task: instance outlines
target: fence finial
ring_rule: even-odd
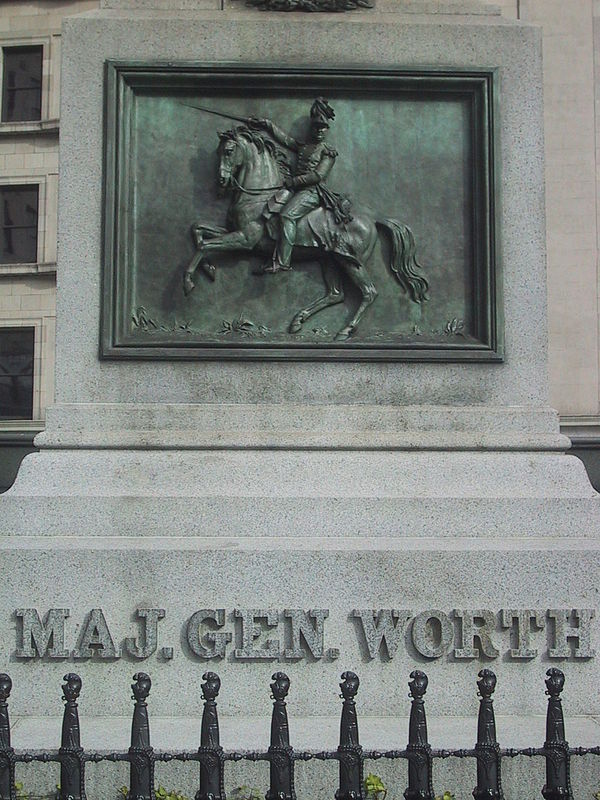
[[[0,677],[0,800],[16,800],[14,751],[11,745],[9,712],[7,703],[12,687],[12,681],[9,675],[1,672]]]
[[[427,691],[428,679],[424,672],[415,669],[410,675],[409,688],[412,699],[409,723],[408,764],[408,787],[404,793],[405,800],[434,800],[434,795],[432,783],[432,761],[431,748],[428,742],[426,717],[423,697]]]
[[[289,742],[289,729],[285,698],[289,692],[290,680],[286,674],[280,671],[272,674],[271,695],[274,701],[272,713],[270,743],[268,750],[270,767],[270,787],[265,796],[266,800],[295,800],[293,751]]]
[[[61,747],[67,747],[76,748],[80,747],[80,732],[77,705],[77,701],[79,697],[82,685],[81,677],[74,673],[68,673],[62,678],[65,682],[62,687],[63,694],[63,698],[66,702],[63,719],[61,743]]]
[[[546,721],[546,740],[543,747],[546,752],[546,782],[541,793],[546,800],[572,800],[573,796],[570,781],[570,760],[569,747],[565,737],[564,719],[560,695],[564,686],[565,678],[562,671],[553,667],[546,672],[547,677],[545,681],[547,689],[546,693],[549,697],[548,702]]]
[[[60,773],[60,789],[59,794],[60,800],[85,800],[84,763],[82,758],[83,752],[80,741],[80,731],[77,700],[81,691],[82,683],[81,678],[76,673],[68,673],[62,678],[65,682],[62,687],[65,704],[62,726],[61,745],[59,751],[61,768]]]
[[[150,744],[149,720],[146,700],[151,688],[151,679],[146,673],[138,672],[132,677],[135,682],[132,686],[133,696],[135,703],[132,722],[131,737],[131,745],[128,752],[130,764],[130,785],[129,796],[130,800],[154,800],[154,765],[153,750]]]
[[[359,743],[358,723],[355,703],[354,699],[358,691],[360,683],[358,676],[354,672],[346,671],[341,675],[342,681],[340,685],[341,695],[343,702],[340,726],[340,736],[338,749],[339,773],[339,787],[335,794],[336,800],[363,800],[363,780],[364,762],[362,752],[362,748]]]
[[[500,764],[500,749],[496,739],[496,730],[492,696],[496,686],[496,676],[490,669],[483,669],[478,673],[479,679],[477,684],[481,698],[478,716],[477,742],[475,746],[475,753],[477,761],[477,785],[472,794],[475,800],[503,800]]]
[[[277,672],[272,675],[271,691],[271,695],[274,700],[271,724],[271,732],[270,747],[289,747],[289,729],[285,699],[289,691],[290,683],[289,677],[284,672]]]
[[[209,671],[202,674],[205,682],[201,685],[202,695],[205,702],[202,717],[200,746],[198,750],[200,770],[200,781],[199,790],[195,796],[195,800],[225,800],[224,779],[224,767],[223,750],[220,744],[220,738],[216,699],[220,690],[221,682],[217,674]]]

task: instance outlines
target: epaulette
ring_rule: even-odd
[[[324,151],[326,155],[334,159],[338,156],[338,152],[327,144],[325,144]]]

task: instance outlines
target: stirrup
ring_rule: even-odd
[[[276,273],[280,271],[289,271],[292,269],[290,265],[287,266],[282,264],[278,259],[274,257],[262,265],[256,274],[272,274]]]

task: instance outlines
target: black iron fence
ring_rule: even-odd
[[[571,756],[600,755],[600,747],[570,747],[565,739],[564,720],[560,695],[564,685],[564,675],[559,669],[550,668],[545,681],[548,698],[545,744],[540,748],[504,749],[497,742],[492,696],[496,685],[496,677],[491,670],[481,669],[477,683],[480,700],[476,743],[473,749],[433,749],[428,741],[424,696],[428,685],[428,677],[419,670],[411,672],[409,684],[411,703],[407,748],[400,750],[363,750],[360,744],[355,700],[360,680],[354,672],[343,672],[340,685],[342,704],[339,745],[334,751],[297,751],[290,746],[286,701],[291,681],[283,672],[275,672],[270,685],[273,705],[269,748],[263,752],[225,752],[221,746],[216,702],[221,680],[214,672],[206,672],[203,677],[202,696],[204,702],[199,748],[193,751],[155,751],[151,745],[147,700],[151,687],[151,678],[143,672],[135,673],[132,686],[134,703],[130,748],[121,752],[88,752],[81,747],[77,701],[82,687],[81,677],[73,673],[66,674],[62,688],[65,703],[60,746],[58,750],[36,751],[16,751],[11,747],[8,702],[13,683],[8,675],[0,673],[0,800],[16,800],[15,771],[18,763],[53,762],[60,764],[59,800],[85,800],[85,772],[87,763],[110,762],[130,762],[129,800],[155,800],[155,765],[160,762],[197,762],[199,766],[199,787],[194,800],[225,800],[224,778],[225,762],[246,760],[269,762],[270,780],[265,800],[295,800],[294,771],[296,761],[335,760],[339,761],[339,782],[335,800],[364,800],[364,764],[367,759],[405,759],[408,763],[407,787],[404,793],[405,800],[435,800],[433,788],[433,761],[450,757],[476,759],[476,786],[472,793],[475,800],[503,800],[501,773],[502,759],[520,756],[544,756],[546,766],[546,781],[541,793],[546,800],[572,800],[570,766]]]

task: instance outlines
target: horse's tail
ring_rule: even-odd
[[[390,268],[403,289],[408,292],[414,302],[420,303],[428,299],[429,283],[421,273],[421,267],[415,258],[416,245],[414,237],[409,227],[393,219],[383,219],[376,222],[378,229],[384,229],[390,237],[392,248],[390,263]]]

